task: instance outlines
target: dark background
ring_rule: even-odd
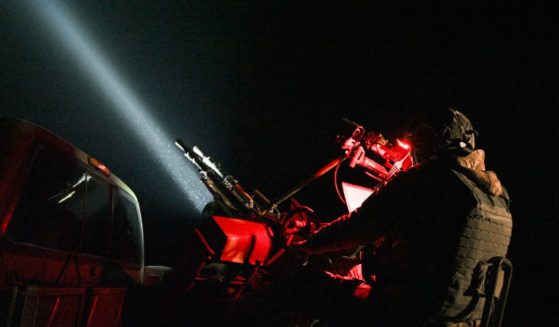
[[[496,170],[512,196],[515,225],[509,256],[516,267],[507,315],[507,325],[541,326],[558,325],[557,201],[558,197],[556,161],[558,115],[556,110],[558,39],[552,9],[543,6],[491,5],[457,2],[448,5],[405,5],[392,2],[340,1],[309,1],[297,3],[234,1],[194,1],[180,4],[100,1],[67,1],[62,3],[109,62],[172,138],[182,137],[216,159],[248,189],[257,188],[273,199],[332,159],[338,153],[335,138],[344,116],[389,136],[397,136],[410,119],[443,105],[458,107],[469,116],[480,135],[479,146],[487,151],[487,167]],[[105,163],[137,192],[143,211],[147,263],[173,265],[177,258],[188,254],[183,241],[199,218],[161,168],[162,158],[153,157],[148,145],[136,139],[125,121],[117,117],[116,110],[58,39],[43,26],[26,3],[6,1],[0,5],[1,114],[27,119],[46,127]],[[298,199],[316,209],[322,217],[333,217],[342,211],[332,194],[330,174],[301,192]]]

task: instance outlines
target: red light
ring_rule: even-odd
[[[98,160],[94,158],[88,157],[88,161],[90,165],[91,165],[98,170],[104,174],[104,175],[109,176],[111,175],[111,173],[108,167],[106,166]]]
[[[409,150],[411,147],[411,145],[405,142],[401,141],[398,139],[396,139],[398,146],[406,150]]]

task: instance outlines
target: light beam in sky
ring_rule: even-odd
[[[148,150],[157,160],[195,208],[200,211],[211,198],[210,194],[200,182],[198,175],[188,164],[182,154],[174,145],[174,138],[170,137],[153,116],[151,110],[145,106],[119,74],[110,64],[102,53],[87,36],[87,35],[66,9],[56,2],[51,0],[38,0],[31,2],[31,8],[42,20],[58,39],[59,45],[67,49],[112,103],[112,108],[117,112],[123,123],[127,125],[146,146]]]

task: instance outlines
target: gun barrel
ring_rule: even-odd
[[[192,149],[186,145],[186,143],[180,138],[179,138],[175,140],[175,145],[180,148],[183,152],[187,153],[191,151]]]

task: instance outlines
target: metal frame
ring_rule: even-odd
[[[486,299],[484,305],[481,323],[481,327],[501,327],[512,276],[513,268],[511,261],[504,257],[495,257],[490,260],[491,266],[488,271],[488,291],[485,295]]]

